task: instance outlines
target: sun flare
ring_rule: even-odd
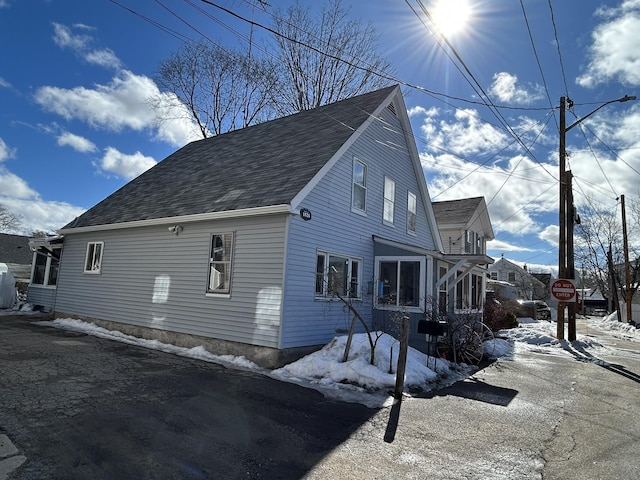
[[[472,9],[469,0],[436,0],[430,10],[433,21],[439,32],[448,37],[464,31],[472,14]]]

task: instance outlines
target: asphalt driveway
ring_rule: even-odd
[[[579,332],[598,339],[605,346],[589,351],[581,347],[520,349],[514,360],[499,360],[451,386],[380,410],[325,399],[317,392],[260,375],[86,335],[32,324],[33,317],[0,317],[0,480],[3,464],[25,460],[8,478],[15,480],[80,479],[303,479],[307,480],[400,479],[564,480],[640,478],[640,461],[636,450],[640,442],[640,344],[579,327]]]
[[[363,406],[327,400],[318,392],[256,374],[77,333],[34,324],[31,316],[0,316],[0,434],[6,435],[26,461],[10,477],[20,479],[144,479],[253,478],[286,479],[301,478],[328,453],[341,443],[376,411]]]

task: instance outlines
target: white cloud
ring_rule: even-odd
[[[97,151],[97,147],[89,140],[83,137],[73,134],[69,132],[64,132],[58,137],[57,141],[58,145],[63,146],[69,146],[75,150],[84,153]]]
[[[455,111],[454,118],[450,121],[438,120],[436,116],[437,110],[431,109],[430,114],[425,117],[421,129],[429,146],[447,152],[462,156],[479,154],[496,151],[508,145],[510,137],[505,133],[497,128],[481,120],[476,111],[472,109],[459,109]]]
[[[29,187],[26,181],[5,169],[0,169],[0,191],[3,197],[11,197],[19,199],[25,199],[37,197],[37,193]]]
[[[544,240],[554,247],[558,248],[559,236],[559,229],[558,225],[549,225],[540,232],[538,236],[541,240]]]
[[[6,144],[2,138],[0,138],[0,162],[11,158],[15,158],[16,150],[11,148],[7,145]]]
[[[499,240],[494,240],[487,242],[487,250],[495,252],[528,252],[533,250],[529,248],[520,246],[514,244]]]
[[[500,72],[493,75],[493,82],[489,89],[489,93],[495,96],[499,101],[525,105],[543,98],[543,92],[541,86],[534,86],[527,89],[518,84],[518,80],[517,76],[504,72]]]
[[[188,113],[173,94],[161,93],[153,80],[145,76],[137,75],[123,69],[108,85],[97,85],[93,88],[77,87],[70,89],[48,86],[40,87],[35,94],[35,101],[45,109],[61,116],[68,120],[77,119],[87,122],[94,127],[116,132],[126,128],[138,131],[153,131],[156,138],[179,147],[198,138],[195,127],[189,119]]]
[[[60,48],[69,48],[77,55],[89,63],[105,67],[117,69],[121,67],[121,62],[111,49],[92,49],[90,45],[94,38],[85,33],[77,34],[71,29],[87,31],[92,30],[92,28],[82,24],[76,24],[71,28],[67,26],[53,22],[54,31],[53,40]]]
[[[12,213],[20,216],[20,230],[15,233],[25,234],[29,234],[34,231],[40,231],[54,232],[62,227],[84,212],[84,209],[69,204],[64,202],[50,202],[42,200],[38,197],[32,198],[17,198],[9,196],[0,196],[0,203]]]
[[[421,115],[429,116],[433,116],[437,115],[439,111],[436,107],[432,107],[429,109],[427,109],[421,106],[416,106],[414,107],[409,109],[407,112],[410,118],[411,117]]]
[[[87,35],[82,35],[74,34],[68,26],[53,22],[54,32],[53,39],[56,45],[57,45],[61,48],[69,48],[76,52],[81,52],[88,48],[88,45],[91,41],[91,37]]]
[[[115,54],[111,49],[104,49],[102,50],[94,50],[86,53],[84,57],[88,62],[94,64],[105,67],[109,67],[114,68],[120,65],[120,61]]]
[[[114,148],[110,147],[106,150],[99,167],[106,172],[114,173],[124,178],[129,179],[136,177],[156,164],[156,162],[153,158],[145,156],[139,152],[132,155],[123,154]]]
[[[577,78],[577,83],[585,87],[591,87],[610,81],[617,81],[629,85],[640,85],[640,70],[637,66],[640,62],[640,36],[638,32],[640,28],[640,2],[636,0],[624,2],[619,9],[599,9],[600,16],[605,17],[605,22],[598,26],[592,34],[592,44],[589,49],[590,60],[583,74]]]
[[[11,85],[8,81],[1,77],[0,78],[0,87],[9,88],[11,87]]]

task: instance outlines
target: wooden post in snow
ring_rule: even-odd
[[[400,336],[399,340],[400,346],[397,366],[396,371],[396,381],[394,393],[394,398],[401,399],[403,394],[406,365],[408,346],[409,324],[409,315],[403,315]]]

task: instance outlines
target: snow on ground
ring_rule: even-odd
[[[221,364],[227,367],[254,371],[282,381],[291,382],[320,391],[327,397],[343,401],[361,403],[373,408],[391,405],[394,400],[391,394],[395,385],[395,373],[399,350],[399,342],[391,336],[381,333],[374,334],[375,348],[375,360],[372,366],[369,361],[371,349],[368,336],[364,334],[354,334],[346,363],[342,361],[348,336],[337,336],[321,349],[295,362],[273,371],[263,369],[245,358],[227,355],[215,355],[207,351],[201,346],[188,349],[156,341],[137,338],[118,331],[108,330],[91,323],[73,319],[57,319],[52,321],[36,322],[40,325],[82,332],[96,336],[210,362]],[[516,360],[518,352],[535,351],[553,354],[570,354],[571,348],[597,348],[602,346],[591,337],[579,335],[575,343],[556,339],[556,323],[520,318],[518,328],[500,331],[495,339],[484,344],[485,351],[492,359]],[[451,384],[472,374],[476,368],[465,365],[457,365],[444,359],[430,357],[410,347],[407,357],[405,380],[405,392],[435,390]],[[615,314],[610,316],[591,320],[592,327],[640,341],[640,331],[624,323],[618,322]],[[0,311],[0,314],[33,314],[27,306],[20,311]]]

